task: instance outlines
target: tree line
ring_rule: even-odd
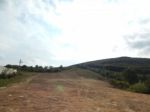
[[[63,70],[64,68],[61,64],[59,67],[47,66],[44,67],[39,65],[34,66],[20,65],[11,65],[9,64],[4,67],[16,69],[19,71],[32,72],[58,72]]]

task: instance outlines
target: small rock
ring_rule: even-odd
[[[24,98],[24,96],[19,96],[20,98]]]
[[[96,112],[100,112],[101,109],[98,107],[97,109],[96,107]]]
[[[10,97],[13,95],[11,94],[7,95]]]

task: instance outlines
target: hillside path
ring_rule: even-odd
[[[150,112],[150,95],[140,94],[128,92],[113,88],[106,82],[99,80],[98,80],[87,78],[82,77],[80,71],[76,72],[77,71],[62,71],[64,72],[56,73],[39,73],[30,80],[26,82],[20,84],[16,84],[12,86],[5,88],[1,88],[0,91],[0,112]]]

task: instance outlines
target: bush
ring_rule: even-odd
[[[129,83],[125,81],[113,80],[115,79],[111,80],[111,84],[115,86],[116,87],[122,89],[120,88],[125,89],[129,87]]]
[[[14,83],[20,82],[25,80],[29,77],[35,74],[27,73],[17,73],[14,77],[8,78],[0,78],[0,87],[4,87]]]
[[[142,93],[149,93],[149,88],[143,83],[140,82],[135,84],[130,86],[129,89],[131,91]]]
[[[150,93],[150,79],[146,80],[144,83],[148,88],[148,93]]]
[[[123,75],[125,80],[129,82],[130,84],[134,84],[138,82],[139,81],[138,76],[135,71],[136,70],[130,69],[128,69],[124,71]]]
[[[148,79],[145,81],[145,85],[149,88],[150,88],[150,79]]]

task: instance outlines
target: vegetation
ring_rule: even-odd
[[[13,70],[18,70],[18,72],[9,74],[7,73],[7,69],[3,71],[0,75],[0,87],[9,85],[10,84],[14,83],[19,82],[26,79],[29,75],[30,76],[35,72],[58,72],[63,70],[64,69],[62,65],[59,67],[55,67],[55,68],[51,66],[49,67],[45,66],[47,67],[44,67],[36,65],[35,67],[31,66],[27,66],[25,65],[21,66],[15,65],[6,65],[6,67],[12,70],[15,69]],[[30,72],[29,74],[27,73]]]
[[[118,88],[132,91],[136,92],[145,93],[150,93],[150,59],[138,58],[120,57],[122,58],[118,58],[108,59],[96,61],[84,63],[72,66],[69,68],[82,68],[86,69],[91,70],[100,74],[101,76],[97,79],[102,79],[102,77],[110,82],[113,86]],[[57,72],[61,71],[65,69],[62,65],[59,67],[46,66],[44,67],[36,65],[37,66],[28,66],[24,65],[20,66],[16,65],[6,65],[7,69],[8,68],[18,69],[19,71],[28,72]],[[10,77],[4,77],[4,75],[1,75],[0,79],[1,81],[1,85],[6,85],[2,83],[9,83],[9,81],[12,82],[12,80],[16,80],[15,78],[19,77],[17,76],[12,78]],[[92,77],[91,75],[90,77]]]
[[[45,66],[45,67],[37,65],[35,66],[30,66],[24,65],[20,66],[16,65],[6,65],[7,68],[11,68],[21,70],[19,71],[32,72],[58,72],[63,70],[63,66],[61,65],[59,66],[61,67],[59,67]]]
[[[144,93],[150,93],[149,89],[147,85],[144,84],[146,83],[144,83],[138,82],[140,83],[136,83],[132,85],[128,88],[128,90],[141,93],[141,92]]]
[[[122,88],[125,89],[129,87],[129,83],[125,81],[121,81],[112,79],[110,82],[111,84],[118,88]]]
[[[14,77],[6,78],[7,77],[3,78],[1,76],[0,81],[0,87],[7,86],[13,83],[21,82],[25,80],[26,80],[26,78],[33,75],[34,74],[29,73],[31,74],[25,73],[17,73]]]
[[[136,70],[132,69],[128,69],[122,72],[116,72],[118,73],[114,72],[115,73],[111,72],[107,72],[107,74],[103,74],[103,75],[106,79],[110,81],[111,84],[115,87],[122,89],[129,90],[134,92],[147,93],[149,94],[150,92],[150,77],[149,75],[139,74],[138,73]]]
[[[118,58],[108,59],[95,61],[79,64],[74,66],[76,66],[76,67],[88,69],[96,72],[103,76],[106,80],[107,80],[115,87],[122,89],[133,91],[135,92],[146,93],[150,94],[150,59],[140,58],[133,58],[125,57],[122,57]]]
[[[102,79],[102,76],[101,76],[97,73],[90,70],[83,69],[77,68],[73,67],[75,68],[69,68],[65,71],[72,72],[74,74],[76,74],[74,77],[86,78],[100,80],[98,79]],[[66,72],[66,74],[67,74],[67,73]]]
[[[4,79],[13,77],[17,74],[15,73],[7,74],[7,71],[6,70],[4,71],[0,74],[0,79]]]

